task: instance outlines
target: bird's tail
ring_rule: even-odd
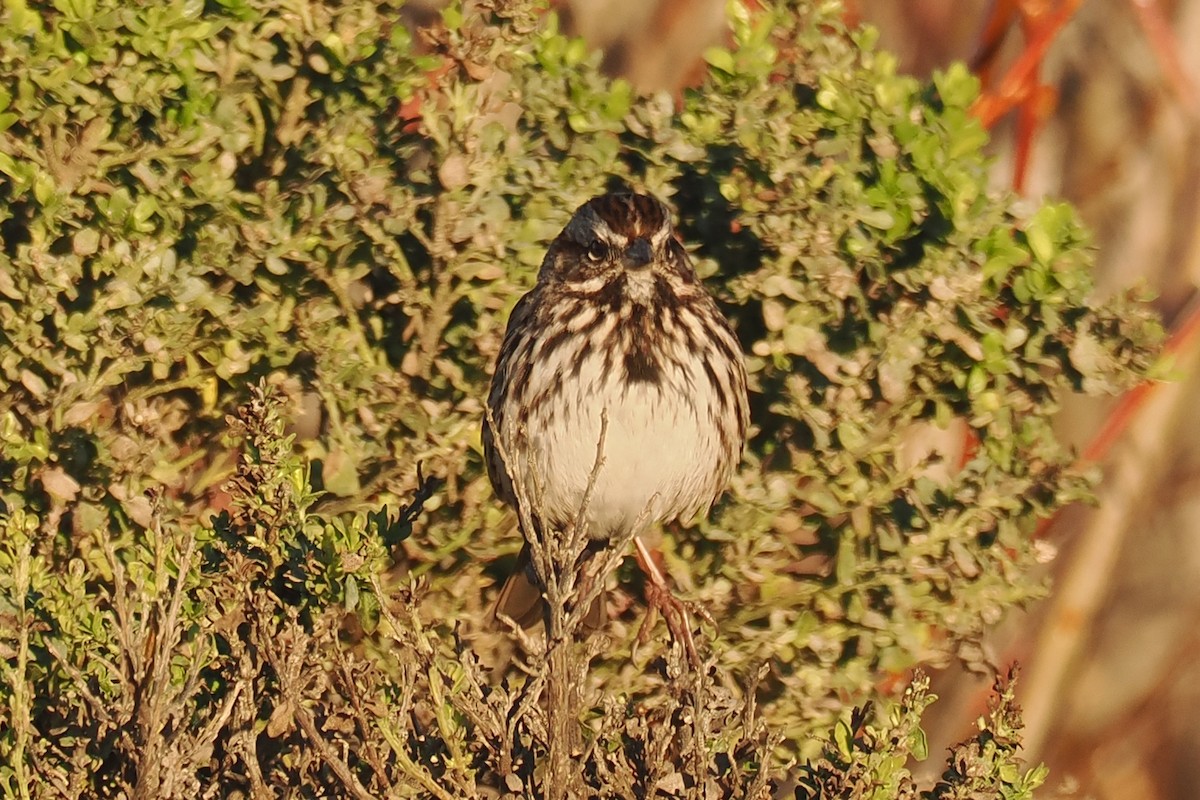
[[[531,628],[544,620],[547,609],[542,589],[533,566],[528,543],[520,551],[516,566],[501,588],[493,613],[493,619],[499,619],[500,615],[507,616],[524,629]],[[601,593],[590,606],[582,622],[582,626],[586,632],[594,632],[602,627],[607,615],[607,604],[605,594]]]

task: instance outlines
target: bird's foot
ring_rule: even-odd
[[[636,639],[637,645],[646,644],[660,612],[673,641],[679,643],[693,668],[700,669],[701,663],[695,642],[691,616],[696,616],[715,626],[715,621],[707,610],[699,604],[678,599],[672,591],[666,577],[641,539],[634,537],[638,562],[646,576],[645,597],[647,604],[647,612]]]

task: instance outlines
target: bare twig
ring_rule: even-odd
[[[259,620],[255,627],[259,645],[278,680],[280,693],[305,737],[314,748],[321,759],[333,772],[352,796],[361,800],[370,800],[374,797],[361,783],[350,767],[337,753],[317,727],[311,713],[304,705],[302,678],[311,638],[295,621],[294,612],[286,633],[269,629],[265,620]]]
[[[202,755],[210,750],[217,737],[226,726],[231,718],[236,704],[244,689],[244,685],[239,682],[233,684],[230,691],[222,702],[220,707],[205,726],[198,732],[194,738],[190,754],[193,763],[199,763]]]
[[[323,760],[338,777],[346,788],[359,800],[373,800],[374,796],[364,787],[343,759],[336,753],[317,728],[309,711],[300,702],[296,696],[293,700],[295,717],[306,737],[316,749]]]
[[[257,798],[271,796],[268,792],[257,753],[257,742],[254,726],[258,715],[257,702],[254,692],[254,683],[256,676],[256,666],[247,649],[243,647],[239,661],[239,685],[245,687],[235,707],[237,714],[238,729],[232,737],[234,748],[240,755],[250,781],[251,797]]]
[[[606,408],[601,411],[600,428],[596,448],[596,453],[581,502],[571,528],[572,535],[577,538],[587,540],[587,516],[600,472],[606,461],[604,454],[608,431],[608,412]]]
[[[342,682],[342,691],[349,700],[354,711],[355,724],[358,728],[361,739],[364,757],[379,781],[385,781],[388,773],[370,736],[371,727],[370,716],[365,707],[345,649],[340,646],[332,649]]]
[[[572,758],[580,734],[579,721],[582,702],[581,688],[587,667],[575,642],[575,634],[589,608],[580,601],[570,608],[571,597],[577,594],[578,566],[587,546],[587,512],[604,459],[604,451],[608,427],[608,417],[606,409],[602,414],[595,459],[575,521],[563,532],[548,530],[550,540],[546,562],[537,567],[546,574],[546,597],[549,608],[547,631],[549,654],[547,680],[547,713],[549,769],[545,787],[547,796],[553,800],[570,796],[581,781],[580,770]],[[602,585],[605,575],[597,576]]]
[[[70,660],[60,643],[48,639],[46,645],[47,649],[58,664],[71,678],[76,689],[87,702],[90,708],[100,722],[106,725],[113,723],[108,706],[104,703],[91,691],[88,679]]]
[[[405,777],[413,781],[438,800],[462,800],[457,798],[432,778],[424,766],[415,762],[409,753],[407,747],[391,726],[390,721],[381,721],[379,728],[381,734],[391,747],[400,768]]]
[[[580,647],[576,637],[593,603],[599,600],[609,575],[618,567],[625,550],[647,515],[615,541],[609,542],[602,555],[580,568],[589,546],[588,511],[603,466],[608,429],[608,410],[602,411],[594,461],[578,508],[573,519],[560,530],[541,512],[543,485],[535,465],[513,455],[499,435],[491,409],[487,410],[487,422],[495,433],[494,444],[511,481],[522,530],[547,603],[545,658],[534,657],[529,677],[510,716],[506,740],[511,741],[521,726],[530,724],[540,698],[545,697],[548,768],[543,784],[547,797],[560,798],[575,794],[581,785],[581,773],[573,756],[580,743],[579,719],[582,707],[581,691],[590,657],[588,649]]]
[[[416,613],[415,607],[407,606],[407,620],[401,620],[387,602],[380,604],[380,614],[388,624],[394,642],[416,654],[417,667],[422,667],[432,694],[435,690],[441,698],[441,686],[436,684],[446,677],[436,663],[436,651],[421,633],[420,621]],[[375,727],[390,747],[400,769],[405,778],[416,783],[439,800],[455,800],[455,795],[434,779],[423,764],[417,762],[411,755],[407,741],[393,728],[390,720],[378,720]],[[417,682],[415,670],[407,675],[402,683],[406,688],[393,716],[397,719],[409,717],[413,709],[413,695]],[[387,597],[378,575],[372,575],[370,579],[373,589],[380,598]],[[444,713],[439,709],[434,708],[435,713]]]

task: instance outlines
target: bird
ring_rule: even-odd
[[[495,612],[528,629],[544,617],[543,581],[532,566],[529,539],[574,524],[590,486],[586,512],[578,521],[586,527],[590,552],[598,552],[631,534],[648,579],[647,598],[654,606],[676,602],[641,538],[653,524],[689,520],[707,511],[725,490],[742,457],[749,424],[749,401],[743,351],[729,322],[698,277],[665,204],[650,194],[621,190],[597,196],[580,205],[547,250],[533,287],[517,301],[507,324],[488,393],[482,439],[487,472],[495,492],[504,503],[520,511],[516,485],[522,476],[537,475],[536,507],[526,509],[525,546],[498,597]],[[583,620],[588,629],[601,627],[606,613],[598,597]],[[662,608],[669,627],[678,615]],[[603,461],[596,461],[603,427]],[[691,647],[690,632],[679,632]]]

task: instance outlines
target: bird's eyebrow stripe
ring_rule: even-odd
[[[628,237],[612,229],[605,220],[597,216],[596,219],[597,225],[594,230],[596,235],[610,244],[617,246],[624,246],[628,241]]]

